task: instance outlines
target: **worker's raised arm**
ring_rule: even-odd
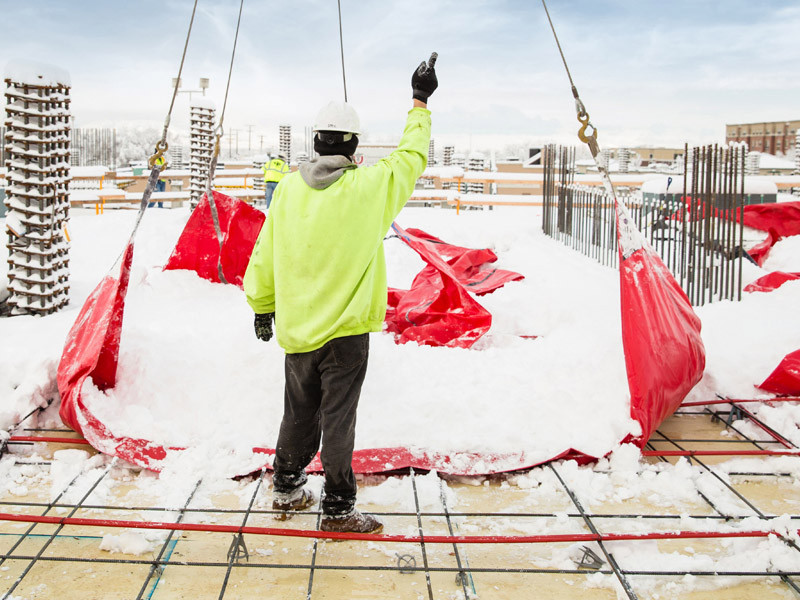
[[[373,180],[375,188],[385,190],[383,225],[387,229],[406,203],[414,189],[417,180],[425,169],[431,133],[431,119],[427,104],[428,99],[439,85],[434,67],[437,53],[433,53],[429,61],[420,63],[412,75],[413,108],[409,111],[402,138],[396,150],[373,166],[365,170],[365,176]]]

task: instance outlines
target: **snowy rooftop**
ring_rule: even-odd
[[[658,176],[643,182],[641,190],[644,193],[655,194],[674,193],[682,193],[684,186],[684,177],[676,175],[674,176]],[[745,193],[750,194],[777,194],[777,187],[774,181],[765,178],[745,177]],[[687,186],[691,186],[691,181],[690,179]]]
[[[759,168],[762,169],[793,170],[795,168],[795,164],[793,161],[766,153],[760,153],[756,152],[759,156]]]

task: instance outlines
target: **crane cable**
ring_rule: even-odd
[[[216,169],[220,148],[220,141],[224,131],[223,126],[229,91],[241,20],[243,5],[244,0],[240,0],[240,4],[234,40],[222,109],[219,121],[216,128],[214,146],[209,162],[205,193],[209,203],[213,223],[220,250],[217,261],[217,272],[221,283],[228,283],[223,273],[221,262],[221,258],[223,242],[223,237],[220,225],[218,212],[212,189],[212,184]]]
[[[546,4],[546,0],[542,0],[543,6],[569,80],[571,87],[572,94],[575,100],[577,118],[581,125],[578,134],[579,139],[588,145],[589,149],[597,167],[602,176],[605,189],[616,201],[616,195],[606,167],[601,164],[598,158],[600,152],[600,148],[597,139],[597,129],[590,121],[589,115],[575,85],[562,49]],[[587,129],[591,129],[591,133],[587,133]]]
[[[346,83],[345,64],[343,48],[342,16],[341,15],[341,0],[337,0],[338,12],[339,30],[340,46],[341,60],[343,81],[344,95],[344,99],[346,103],[348,100]]]
[[[133,239],[158,181],[160,172],[166,167],[166,163],[157,164],[159,159],[163,158],[164,154],[168,149],[167,136],[171,118],[171,114],[174,107],[189,42],[197,7],[198,0],[194,0],[193,8],[177,75],[169,108],[165,118],[162,134],[155,146],[154,153],[148,158],[148,165],[151,170],[142,198],[138,215],[130,239]]]

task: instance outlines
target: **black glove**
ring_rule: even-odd
[[[426,103],[428,99],[438,87],[438,81],[434,67],[438,56],[437,52],[433,52],[428,62],[422,62],[413,73],[411,82],[413,93],[413,98]]]
[[[268,313],[264,314],[255,314],[254,325],[255,333],[258,339],[266,342],[270,341],[273,336],[273,323],[274,313]]]

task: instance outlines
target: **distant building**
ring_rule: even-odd
[[[481,152],[472,152],[467,159],[465,166],[468,171],[479,172],[483,172],[487,170],[487,159]],[[465,184],[466,189],[462,190],[467,193],[486,193],[486,184],[478,182],[470,182]]]
[[[656,147],[632,147],[628,148],[608,149],[608,158],[612,160],[620,160],[620,151],[625,149],[628,153],[630,163],[636,162],[640,167],[647,167],[653,163],[663,163],[670,164],[678,160],[683,161],[684,153],[684,148]]]
[[[444,166],[452,166],[452,159],[454,152],[454,146],[444,146],[443,163]]]
[[[796,136],[800,129],[800,120],[789,121],[767,122],[743,124],[726,124],[726,142],[746,142],[750,150],[771,154],[786,153],[795,145]]]
[[[284,154],[287,158],[286,163],[291,164],[291,125],[279,125],[279,152]]]

